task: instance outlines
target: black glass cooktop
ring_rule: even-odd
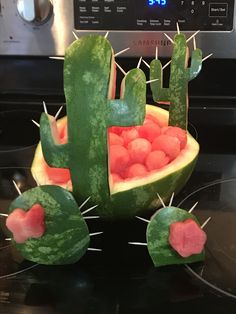
[[[190,110],[190,131],[199,141],[202,147],[196,168],[187,185],[174,199],[173,205],[186,209],[191,208],[198,200],[198,204],[194,212],[202,223],[210,216],[211,219],[205,228],[208,236],[205,262],[192,265],[173,266],[154,268],[145,246],[130,246],[129,241],[145,242],[146,223],[135,218],[128,221],[106,222],[99,219],[88,221],[90,232],[103,231],[101,235],[92,238],[91,246],[103,249],[99,252],[89,251],[77,264],[66,266],[44,266],[25,261],[6,239],[7,235],[4,225],[4,217],[0,218],[1,227],[0,242],[0,314],[42,313],[47,314],[55,313],[114,314],[185,313],[234,313],[236,306],[236,239],[235,235],[236,225],[236,152],[234,136],[235,132],[233,117],[235,110],[231,108],[220,112],[218,108],[201,108]],[[22,191],[35,185],[30,173],[29,167],[38,138],[37,131],[32,131],[31,142],[21,143],[17,142],[9,146],[9,142],[0,143],[0,204],[1,212],[5,211],[11,200],[18,195],[12,183],[13,179],[20,183]],[[219,112],[224,122],[219,130]],[[211,128],[207,123],[209,114],[212,118]],[[22,130],[17,130],[22,132],[25,126],[21,124]],[[25,130],[26,138],[30,132]],[[37,113],[33,118],[38,119]]]

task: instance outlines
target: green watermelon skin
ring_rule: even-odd
[[[156,212],[153,216],[148,224],[146,235],[149,253],[155,266],[162,266],[176,264],[184,264],[198,262],[204,260],[205,254],[204,250],[198,254],[194,254],[188,257],[184,258],[181,256],[170,246],[168,238],[169,238],[169,227],[172,223],[181,221],[185,221],[187,219],[192,219],[199,225],[197,218],[192,214],[182,209],[171,206],[172,207],[165,207]]]
[[[58,186],[53,186],[48,185],[44,186],[36,187],[25,192],[12,202],[9,209],[10,214],[15,208],[20,208],[26,211],[32,207],[35,203],[39,203],[45,210],[45,220],[46,230],[43,236],[37,239],[28,239],[24,244],[19,244],[12,240],[13,243],[25,259],[41,264],[50,265],[54,265],[69,264],[77,262],[84,254],[88,247],[90,239],[89,234],[89,230],[71,193],[64,189]]]

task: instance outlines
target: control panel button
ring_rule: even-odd
[[[186,8],[187,4],[187,1],[185,0],[180,0],[178,3],[178,7],[181,9]]]
[[[157,26],[161,26],[162,25],[162,21],[159,19],[150,19],[149,23],[151,27],[152,26],[154,27]]]
[[[100,6],[92,6],[91,11],[93,13],[100,13]]]
[[[87,7],[85,6],[79,6],[79,12],[82,13],[87,13],[88,11]]]
[[[228,13],[228,4],[226,3],[210,3],[209,6],[209,17],[227,17]]]
[[[190,11],[191,16],[195,16],[197,12],[195,8],[191,8]]]
[[[110,6],[104,6],[104,12],[107,13],[112,13],[112,7]]]

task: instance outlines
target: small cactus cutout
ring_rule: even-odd
[[[189,211],[176,207],[172,205],[174,194],[174,192],[167,207],[158,193],[158,197],[163,207],[156,211],[156,212],[149,220],[138,216],[135,217],[147,223],[146,232],[146,243],[138,242],[129,242],[129,244],[136,245],[147,246],[148,251],[155,267],[178,264],[185,264],[203,261],[205,257],[205,252],[204,248],[207,238],[207,236],[203,229],[210,220],[210,216],[201,226],[197,218],[192,212],[198,203],[195,203]]]
[[[169,238],[170,236],[170,231],[172,224],[177,222],[182,223],[188,220],[199,225],[197,218],[193,214],[189,213],[185,210],[172,206],[162,208],[155,213],[148,224],[146,233],[148,250],[153,262],[155,266],[161,266],[175,264],[184,264],[196,262],[204,260],[205,256],[204,250],[197,254],[191,254],[190,256],[186,257],[181,256],[170,244]],[[194,242],[189,245],[194,246]],[[193,242],[195,239],[193,236]]]
[[[36,204],[44,210],[44,232],[36,238],[31,237],[27,238],[23,241],[16,241],[12,238],[11,242],[15,245],[25,259],[41,264],[50,265],[54,265],[69,264],[77,262],[85,253],[88,247],[90,240],[89,230],[77,204],[70,192],[58,186],[46,185],[30,189],[17,197],[11,204],[9,210],[9,215],[7,219],[20,237],[22,232],[21,227],[34,229],[32,234],[36,232],[35,223],[42,223],[35,214],[28,222],[21,226],[22,219],[19,219],[19,215],[14,215],[19,210],[24,211],[26,215],[32,211]],[[16,239],[16,235],[13,234]]]
[[[173,50],[170,67],[170,71],[169,88],[163,88],[163,74],[162,65],[159,59],[152,60],[150,67],[150,79],[152,80],[159,79],[151,83],[151,88],[154,102],[167,102],[170,104],[169,113],[169,125],[181,127],[182,129],[187,130],[188,116],[188,82],[196,77],[200,73],[202,64],[202,51],[196,47],[192,52],[190,68],[189,66],[188,68],[189,54],[186,38],[183,33],[177,33],[174,38],[173,45]]]

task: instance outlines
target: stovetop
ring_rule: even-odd
[[[145,247],[135,247],[128,244],[129,241],[145,242],[145,223],[136,219],[127,221],[107,222],[101,220],[89,221],[89,230],[102,230],[104,234],[92,240],[93,247],[101,248],[102,252],[88,252],[77,264],[66,266],[44,266],[25,261],[21,257],[5,238],[4,232],[1,233],[0,256],[0,313],[5,314],[35,313],[40,314],[56,313],[117,314],[181,313],[208,313],[210,308],[212,313],[233,313],[236,305],[236,248],[235,244],[236,212],[235,208],[236,198],[236,142],[234,138],[236,127],[234,119],[236,111],[232,100],[218,106],[215,102],[195,100],[191,100],[189,131],[200,142],[201,151],[196,168],[185,188],[174,199],[174,205],[188,210],[198,200],[198,204],[194,212],[201,222],[212,216],[211,220],[206,227],[208,237],[205,262],[192,265],[172,266],[158,268],[154,267]],[[38,121],[42,109],[36,104],[20,110],[18,106],[7,112],[2,104],[0,115],[1,126],[0,137],[0,209],[4,209],[17,194],[11,180],[17,178],[23,190],[35,185],[29,169],[39,137],[37,127],[32,124],[31,119]],[[61,103],[49,103],[50,113],[55,114]],[[4,231],[4,218],[0,217],[1,226]]]

